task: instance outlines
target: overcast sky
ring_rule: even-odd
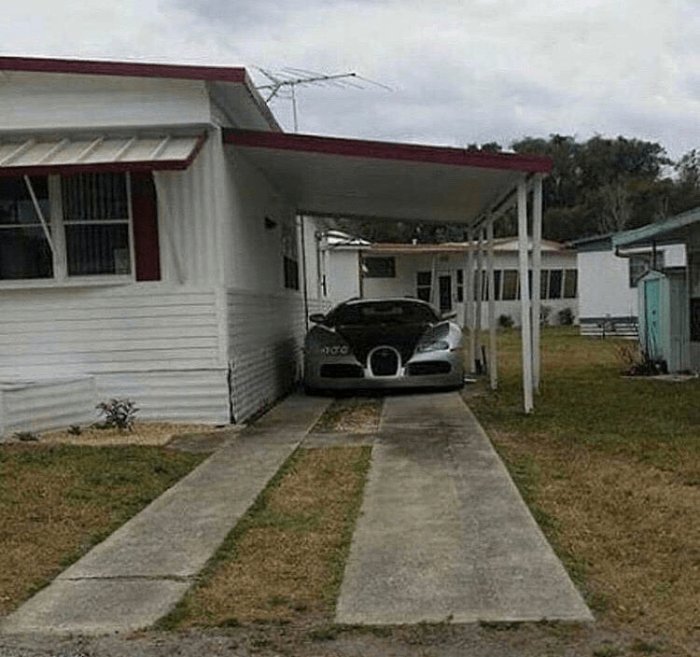
[[[661,142],[674,157],[700,144],[700,2],[692,0],[281,0],[0,0],[0,50],[1,54],[122,59],[246,66],[281,70],[287,66],[329,73],[353,71],[391,87],[391,92],[368,84],[364,90],[307,87],[298,91],[300,132],[457,145],[497,141],[505,145],[523,136],[544,136],[556,132],[586,138],[596,133],[637,137]],[[292,129],[289,101],[279,100],[271,106],[285,129]]]

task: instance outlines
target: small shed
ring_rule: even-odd
[[[663,361],[670,372],[682,372],[690,369],[688,306],[687,299],[687,283],[684,271],[669,271],[665,273],[650,270],[638,282],[639,338],[645,353],[654,361]]]

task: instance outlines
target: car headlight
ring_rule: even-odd
[[[416,351],[420,353],[449,350],[450,347],[448,342],[444,340],[435,340],[435,341],[419,344]]]
[[[325,355],[334,355],[332,356],[347,355],[349,352],[349,347],[346,345],[327,345],[320,348],[321,353]]]

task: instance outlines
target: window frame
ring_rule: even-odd
[[[124,172],[127,197],[128,230],[130,269],[129,274],[111,274],[69,275],[68,270],[65,227],[63,212],[63,202],[61,184],[61,174],[48,174],[47,181],[50,215],[47,219],[54,247],[53,254],[53,277],[26,279],[0,279],[0,289],[15,289],[92,286],[135,283],[136,279],[136,266],[131,183],[130,172]]]

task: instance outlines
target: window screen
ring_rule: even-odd
[[[363,261],[363,271],[366,278],[395,278],[395,257],[365,257]]]

